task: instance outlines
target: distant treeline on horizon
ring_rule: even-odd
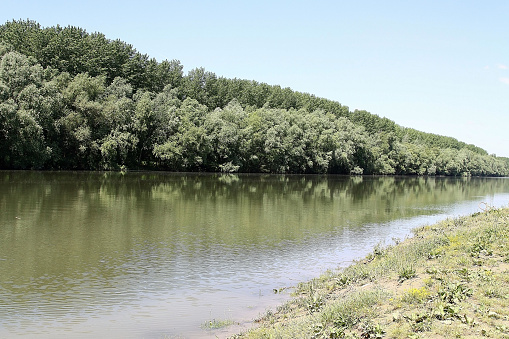
[[[89,33],[79,27],[41,27],[36,21],[16,20],[0,25],[0,169],[111,170],[137,169],[179,171],[278,173],[311,173],[403,175],[509,176],[509,159],[495,156],[476,146],[447,137],[403,127],[390,120],[362,110],[352,111],[335,101],[252,80],[230,79],[219,76],[202,68],[196,68],[184,75],[181,63],[177,60],[159,62],[120,40],[110,40],[100,33]]]

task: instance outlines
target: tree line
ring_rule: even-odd
[[[475,176],[500,176],[509,174],[509,160],[489,154],[481,148],[450,138],[402,127],[388,119],[360,110],[351,111],[340,103],[293,90],[250,80],[223,78],[201,68],[193,69],[184,75],[182,66],[178,60],[160,62],[141,53],[125,42],[107,39],[102,33],[89,33],[78,27],[42,27],[34,21],[10,21],[0,27],[0,169],[19,169],[109,170],[140,169],[179,171],[202,171],[290,173],[387,174]]]

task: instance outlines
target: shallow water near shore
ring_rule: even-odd
[[[208,321],[229,319],[242,325],[225,330],[230,331],[249,326],[253,318],[288,298],[286,293],[274,294],[273,290],[294,285],[317,275],[325,270],[343,266],[367,254],[378,243],[408,236],[413,228],[449,217],[470,214],[488,206],[506,206],[509,202],[509,178],[427,178],[189,174],[145,173],[0,172],[0,337],[53,338],[75,337],[82,338],[102,337],[123,338],[222,337],[228,332],[203,328]]]

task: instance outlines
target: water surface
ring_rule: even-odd
[[[250,320],[287,297],[272,292],[274,288],[286,287],[311,278],[324,270],[343,266],[371,251],[374,244],[409,235],[412,228],[446,218],[479,211],[479,204],[483,202],[493,206],[506,206],[509,202],[509,180],[502,178],[428,178],[245,175],[141,173],[0,172],[0,337],[53,338],[105,338],[222,337],[225,332],[202,329],[201,325],[213,319],[229,319],[248,325]]]

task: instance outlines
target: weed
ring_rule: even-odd
[[[432,277],[432,278],[436,279],[438,278],[438,274],[439,272],[437,268],[435,267],[427,267],[425,271],[426,273],[431,275]]]
[[[490,270],[486,270],[486,269],[478,273],[478,276],[480,280],[485,282],[489,282],[493,280],[493,272]]]
[[[331,327],[333,328],[329,328],[329,330],[328,337],[332,339],[344,338],[345,336],[345,332],[343,328]]]
[[[426,287],[421,287],[423,288],[413,288],[408,290],[404,292],[401,298],[401,301],[409,303],[422,303],[427,300],[430,296],[430,292],[429,291]]]
[[[400,283],[406,280],[414,278],[416,275],[416,270],[412,267],[414,266],[408,266],[410,267],[405,267],[400,270],[399,273],[399,281]]]
[[[361,313],[365,315],[369,312],[369,308],[380,301],[380,300],[386,296],[385,292],[379,289],[373,289],[375,290],[362,291],[349,295],[347,299],[339,300],[324,307],[321,313],[321,318],[324,323],[332,324],[334,327],[341,328],[347,328],[357,324],[360,320]]]
[[[442,257],[444,253],[443,249],[433,249],[427,254],[427,258],[431,260],[432,259],[434,259]]]
[[[468,282],[469,280],[470,282],[471,274],[469,270],[470,269],[463,267],[465,268],[460,269],[456,271],[463,279],[464,280]]]
[[[506,296],[504,292],[505,292],[501,287],[493,284],[490,284],[481,289],[481,290],[484,296],[488,298],[505,298]]]
[[[314,294],[308,298],[307,304],[307,308],[311,313],[316,312],[320,310],[324,304],[324,301],[322,296],[315,293],[316,294]]]
[[[424,278],[423,281],[425,285],[425,286],[430,287],[432,287],[434,284],[434,279],[431,277],[427,277],[429,278]]]
[[[340,275],[339,277],[335,279],[335,284],[338,286],[343,287],[347,285],[351,282],[351,278],[345,275]]]
[[[324,327],[322,323],[313,323],[309,328],[309,329],[311,333],[311,338],[319,338],[323,331]]]
[[[218,329],[226,327],[234,324],[235,323],[233,320],[227,319],[211,319],[213,320],[206,321],[206,322],[202,324],[202,328],[207,329]]]
[[[482,255],[489,256],[493,255],[493,251],[489,248],[489,244],[488,239],[484,238],[478,238],[474,244],[472,246],[469,251],[471,256],[475,258],[479,258]]]
[[[380,324],[375,324],[369,321],[360,325],[360,337],[364,339],[376,339],[383,338],[385,332],[381,326]]]
[[[391,247],[384,247],[383,243],[378,243],[374,248],[373,252],[373,256],[376,257],[380,257],[386,254],[388,250]]]
[[[432,313],[433,317],[440,320],[446,320],[454,318],[459,318],[460,307],[449,304],[440,304],[435,307],[435,308]]]
[[[429,330],[431,325],[430,320],[430,314],[426,312],[422,312],[420,313],[413,313],[409,316],[404,316],[404,317],[410,324],[411,328],[413,332],[420,332],[427,331]]]
[[[472,295],[472,290],[465,285],[461,283],[449,282],[451,283],[445,283],[441,285],[438,294],[439,297],[442,301],[453,304],[456,304],[463,300]]]

